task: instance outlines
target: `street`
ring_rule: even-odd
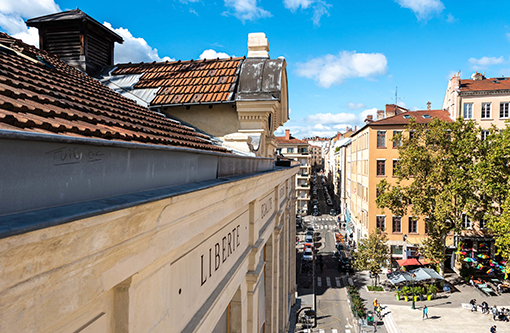
[[[313,226],[315,230],[315,236],[318,256],[322,256],[323,266],[321,271],[320,263],[316,263],[317,318],[317,326],[313,331],[324,333],[328,332],[337,333],[343,332],[347,333],[356,332],[353,327],[352,316],[347,301],[346,288],[352,280],[348,273],[342,273],[338,271],[337,259],[333,256],[335,249],[335,238],[334,233],[339,231],[336,217],[327,215],[317,216],[319,217],[307,216],[304,218],[306,227]],[[298,254],[298,269],[297,273],[298,289],[298,295],[302,301],[301,308],[311,306],[313,309],[313,291],[311,282],[312,272],[302,268],[301,256]],[[301,230],[298,234],[300,240],[304,239],[305,230]],[[300,331],[301,327],[298,323],[296,330]],[[297,248],[302,249],[302,241]]]

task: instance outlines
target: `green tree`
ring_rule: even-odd
[[[407,214],[426,217],[427,236],[422,250],[425,256],[430,260],[439,262],[439,269],[442,274],[444,268],[446,236],[451,232],[459,232],[462,228],[462,218],[464,212],[477,212],[480,204],[480,183],[477,179],[476,163],[481,158],[481,142],[479,136],[479,129],[473,121],[465,121],[461,119],[451,122],[435,119],[426,124],[419,124],[412,118],[406,130],[406,135],[397,136],[394,140],[401,140],[402,144],[399,148],[399,167],[396,173],[397,178],[396,183],[392,185],[384,179],[378,184],[379,195],[376,201],[378,208],[389,208],[395,215],[402,216]]]
[[[374,233],[370,234],[369,237],[361,240],[358,245],[358,249],[354,254],[354,265],[357,270],[368,270],[374,278],[372,285],[377,285],[377,277],[383,267],[388,267],[390,262],[390,253],[389,248],[386,244],[388,239],[385,233],[378,229],[376,229]]]
[[[477,175],[480,180],[481,191],[480,200],[481,207],[476,213],[477,220],[483,219],[488,222],[487,226],[494,234],[498,253],[509,263],[506,268],[510,270],[510,162],[510,129],[507,125],[501,132],[493,126],[490,130],[490,134],[484,142],[482,146],[482,156],[477,166]]]

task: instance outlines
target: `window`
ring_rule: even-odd
[[[480,218],[480,227],[481,229],[485,229],[486,228],[487,220],[482,218],[481,220]]]
[[[486,140],[490,133],[488,130],[482,130],[481,133],[481,139],[482,141]]]
[[[282,150],[280,149],[282,148],[277,148],[276,152],[277,150],[277,155],[281,155]]]
[[[464,212],[462,215],[462,225],[464,229],[470,229],[472,226],[472,222]]]
[[[402,131],[393,131],[393,139],[394,137],[393,144],[393,148],[401,147],[402,143],[401,139],[397,140],[395,140],[395,137],[399,135],[401,135]]]
[[[393,216],[392,221],[393,229],[393,233],[401,233],[401,217]]]
[[[421,116],[426,119],[431,119],[432,118],[429,114],[425,114]]]
[[[398,171],[398,167],[399,161],[398,159],[394,159],[393,162],[393,168],[392,175],[395,176],[396,176],[396,172]]]
[[[380,148],[385,148],[386,146],[386,131],[377,131],[377,147]]]
[[[382,231],[385,230],[385,216],[376,216],[376,228]]]
[[[409,138],[412,139],[415,137],[415,130],[411,130],[409,134]]]
[[[417,218],[413,217],[409,217],[409,233],[418,233],[418,222]]]
[[[385,160],[377,160],[377,171],[376,175],[379,176],[385,176]]]
[[[510,104],[509,102],[503,102],[501,103],[500,104],[500,118],[509,118],[509,114]]]
[[[469,119],[473,118],[473,103],[465,103],[464,105],[464,109],[463,116],[465,119]]]
[[[403,115],[403,118],[408,119],[412,118],[411,117],[410,115]]]
[[[294,148],[287,148],[287,153],[293,153],[294,152]]]
[[[481,119],[490,119],[491,117],[491,103],[482,103],[481,114]]]

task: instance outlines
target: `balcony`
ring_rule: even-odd
[[[311,187],[307,184],[298,184],[297,187],[297,189],[303,189],[307,190]]]
[[[299,174],[298,172],[297,177],[300,178],[309,178],[309,174],[304,173],[306,174]]]

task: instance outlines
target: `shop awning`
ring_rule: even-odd
[[[431,280],[436,279],[443,280],[443,277],[442,277],[436,272],[432,269],[428,268],[419,268],[409,271],[410,274],[414,274],[415,276],[414,281],[418,282],[426,280]]]
[[[387,276],[388,280],[394,285],[405,282],[410,281],[412,281],[411,273],[399,271],[395,271],[395,272],[388,273]]]
[[[421,264],[417,259],[413,258],[409,259],[406,259],[396,260],[400,267],[407,266],[413,266],[411,265],[421,266]]]

